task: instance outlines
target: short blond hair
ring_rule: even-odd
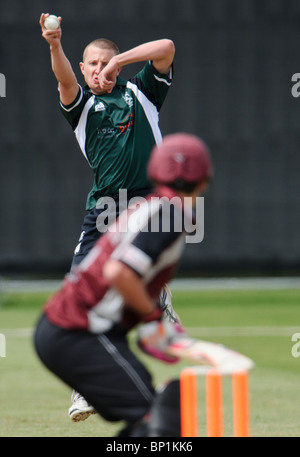
[[[102,49],[111,49],[114,53],[116,55],[120,53],[118,46],[115,43],[108,39],[102,38],[98,38],[100,39],[96,39],[89,43],[85,48],[83,54],[83,61],[84,61],[86,54],[87,51],[90,46],[94,46],[98,47]]]

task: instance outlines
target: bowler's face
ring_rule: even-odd
[[[100,95],[106,92],[101,89],[99,85],[99,76],[101,72],[109,62],[115,54],[113,50],[109,49],[103,49],[92,45],[87,48],[85,55],[84,60],[85,61],[80,63],[80,67],[86,83],[89,87],[94,95]]]

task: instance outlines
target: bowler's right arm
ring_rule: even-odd
[[[40,24],[42,31],[42,35],[49,45],[50,49],[51,61],[52,69],[59,85],[60,99],[63,105],[69,105],[74,101],[79,89],[77,79],[71,65],[64,52],[61,43],[62,30],[61,26],[55,30],[49,30],[45,28],[44,21],[50,15],[42,13],[40,19]],[[61,24],[61,17],[59,17],[60,22]]]

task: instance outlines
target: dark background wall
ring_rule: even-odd
[[[81,1],[11,0],[0,4],[0,72],[6,76],[6,97],[0,98],[0,273],[25,272],[63,272],[68,269],[81,227],[86,197],[92,183],[92,175],[70,128],[58,110],[56,81],[51,71],[48,46],[42,37],[38,22],[41,11],[63,16],[63,45],[81,83],[78,63],[85,45],[96,37],[107,37],[116,42],[122,52],[142,42],[165,37],[173,39],[176,46],[174,82],[160,116],[162,134],[184,131],[199,135],[209,144],[214,160],[216,175],[205,198],[205,234],[202,244],[188,244],[181,271],[199,271],[203,274],[219,271],[257,271],[269,273],[293,272],[300,268],[300,194],[299,190],[300,100],[292,96],[292,75],[300,71],[300,2],[296,0],[122,0]],[[123,77],[131,76],[141,66],[133,66],[123,69]]]

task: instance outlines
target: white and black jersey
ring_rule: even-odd
[[[129,328],[135,325],[138,320],[126,306],[118,292],[110,288],[103,276],[103,267],[106,261],[111,258],[123,262],[143,279],[149,293],[153,300],[157,298],[164,284],[172,278],[180,260],[185,243],[184,219],[193,216],[184,210],[181,200],[171,189],[163,188],[150,195],[145,199],[141,199],[122,213],[120,217],[110,226],[108,231],[103,235],[92,250],[75,271],[68,277],[62,290],[50,300],[46,307],[46,312],[51,322],[64,328],[84,328],[96,333],[108,331],[115,324],[122,324]]]

